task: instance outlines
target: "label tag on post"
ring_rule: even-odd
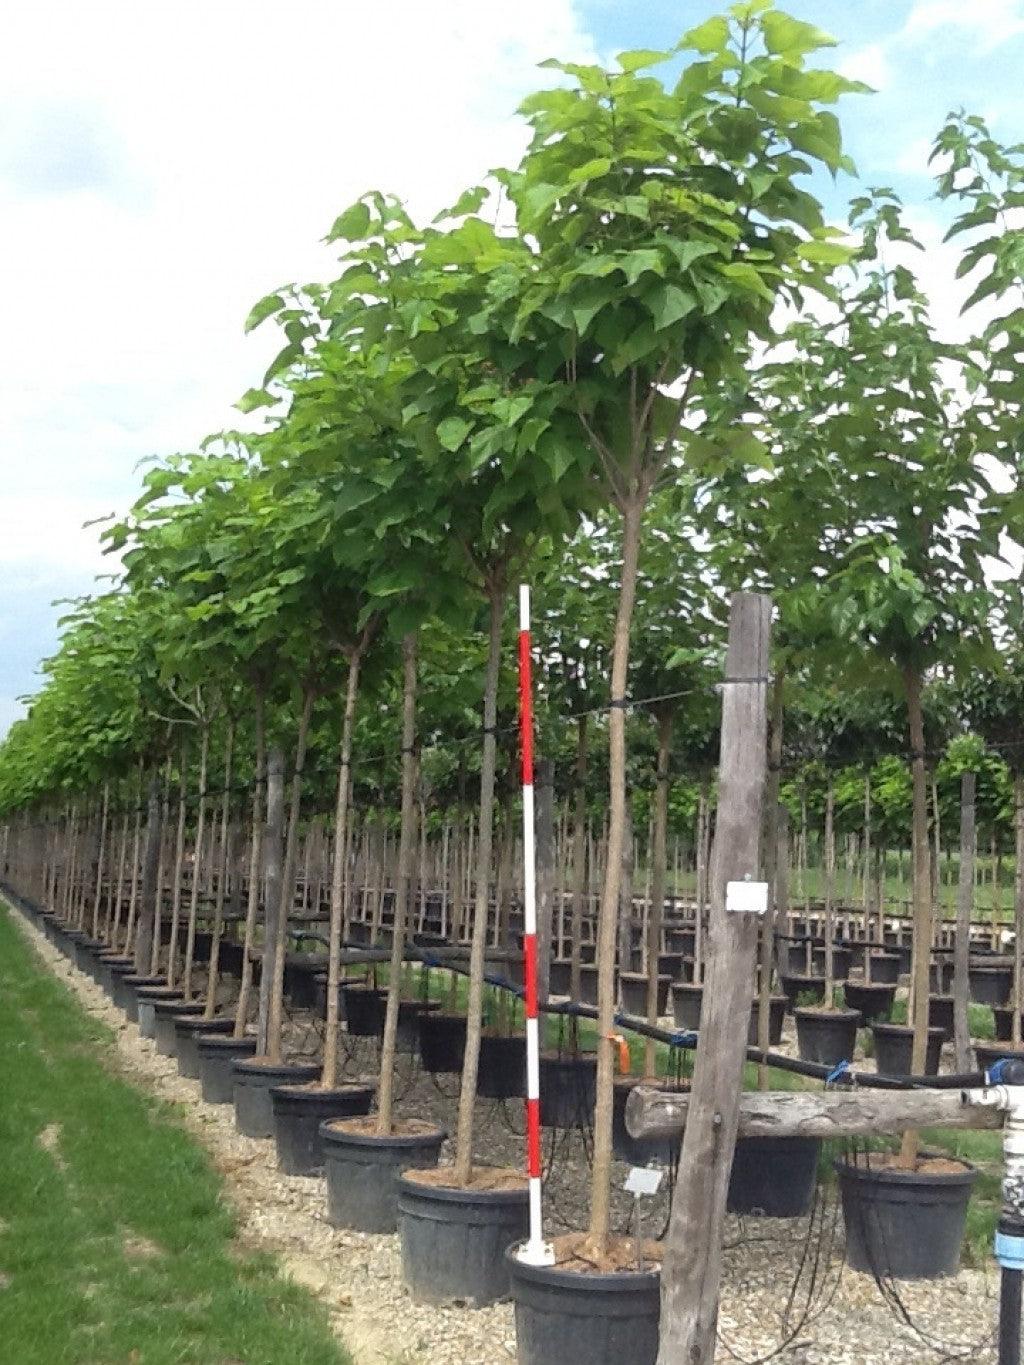
[[[663,1178],[664,1172],[654,1168],[632,1167],[624,1185],[625,1192],[632,1194],[636,1197],[643,1196],[652,1196],[657,1193]]]
[[[730,881],[726,887],[726,911],[763,915],[767,912],[768,898],[768,884],[764,882]]]

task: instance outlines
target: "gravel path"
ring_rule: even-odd
[[[508,1304],[475,1311],[415,1305],[402,1289],[398,1238],[334,1230],[327,1222],[323,1179],[287,1178],[277,1171],[273,1142],[244,1139],[235,1132],[232,1107],[205,1105],[197,1082],[180,1079],[174,1059],[162,1058],[91,980],[80,973],[16,912],[11,918],[22,927],[43,960],[114,1033],[119,1068],[126,1077],[177,1107],[183,1122],[210,1152],[240,1219],[240,1236],[247,1245],[276,1254],[284,1271],[327,1304],[334,1324],[358,1365],[497,1365],[516,1359],[513,1314]],[[787,1343],[774,1358],[789,1365],[870,1365],[883,1362],[995,1361],[992,1340],[999,1297],[995,1266],[930,1284],[900,1285],[900,1300],[928,1341],[903,1320],[872,1279],[843,1267],[843,1229],[833,1204],[825,1202],[806,1220],[727,1219],[719,1361],[755,1362]],[[588,1178],[587,1151],[583,1134],[545,1134],[548,1178],[546,1208],[552,1232],[583,1226]],[[397,1087],[404,1113],[437,1121],[454,1131],[456,1077],[432,1078],[404,1056]],[[477,1155],[493,1164],[519,1165],[522,1157],[520,1105],[482,1100],[477,1119]],[[308,1052],[319,1032],[308,1017],[296,1016],[288,1027],[293,1049]],[[349,1074],[374,1074],[374,1046],[359,1039],[350,1058]],[[660,1236],[667,1216],[667,1191],[646,1213],[645,1235]],[[613,1216],[619,1229],[627,1228],[631,1202],[619,1192]],[[628,1168],[619,1166],[615,1176],[620,1186]]]

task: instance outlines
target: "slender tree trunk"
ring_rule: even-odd
[[[350,655],[343,715],[334,832],[334,857],[332,866],[326,1018],[322,1083],[325,1088],[333,1088],[337,1084],[339,1023],[340,959],[344,926],[344,909],[347,884],[346,852],[348,841],[348,822],[352,740],[363,650],[358,648]]]
[[[279,745],[273,745],[268,752],[267,771],[267,817],[264,841],[264,927],[257,1032],[257,1056],[267,1057],[272,993],[276,972],[279,939],[278,922],[282,912],[284,797],[284,755]]]
[[[826,1009],[832,1009],[834,993],[834,906],[835,872],[834,803],[834,783],[830,772],[826,793],[825,829],[825,982],[824,1005]]]
[[[187,810],[187,741],[183,736],[181,746],[177,818],[172,876],[172,901],[171,924],[168,957],[167,982],[169,987],[175,987],[177,972],[177,958],[181,911],[182,887]]]
[[[138,913],[138,928],[135,945],[135,962],[136,972],[141,974],[148,970],[151,952],[154,917],[154,904],[157,899],[157,870],[161,844],[160,795],[160,783],[158,773],[154,772],[150,781],[147,803],[147,817],[140,896],[141,903]]]
[[[253,975],[252,954],[260,892],[263,840],[262,788],[266,778],[264,703],[262,694],[257,691],[255,699],[255,733],[256,737],[255,766],[251,821],[252,825],[247,894],[247,905],[242,954],[242,973],[233,1032],[235,1038],[244,1037],[247,1022]]]
[[[169,754],[165,766],[161,805],[161,836],[157,868],[156,891],[153,907],[153,932],[151,942],[151,957],[149,970],[152,975],[159,975],[160,954],[162,943],[162,919],[165,876],[165,861],[167,848],[166,831],[169,824],[170,796],[170,785],[172,761]]]
[[[467,1185],[472,1175],[473,1114],[477,1083],[482,1017],[484,967],[489,897],[489,881],[493,839],[497,698],[501,653],[501,629],[506,590],[504,580],[491,583],[489,591],[489,634],[483,709],[484,718],[475,896],[473,914],[466,1040],[459,1105],[454,1172],[455,1186]]]
[[[104,783],[99,838],[96,875],[93,903],[92,938],[97,941],[100,936],[100,907],[106,854],[109,806],[109,781]]]
[[[608,843],[598,925],[598,1026],[596,1096],[594,1123],[590,1221],[588,1242],[591,1253],[601,1258],[606,1253],[610,1227],[614,1058],[612,1039],[616,1009],[615,968],[615,936],[626,825],[626,723],[625,703],[630,647],[630,632],[635,600],[644,501],[635,496],[623,509],[622,566],[611,662],[609,729],[609,816]]]
[[[784,716],[785,675],[781,663],[772,689],[769,737],[768,769],[765,798],[767,817],[766,841],[762,855],[764,874],[768,887],[769,906],[760,926],[760,978],[758,992],[757,1035],[759,1048],[766,1052],[770,1045],[770,1009],[773,962],[777,912],[778,861],[780,818],[780,797]],[[758,1088],[767,1091],[770,1081],[768,1066],[762,1064],[758,1069]]]
[[[921,704],[922,678],[916,669],[907,666],[903,673],[910,737],[913,791],[912,851],[913,855],[913,959],[911,1000],[913,1032],[912,1074],[924,1075],[927,1055],[929,1001],[929,977],[932,935],[932,901],[930,879],[931,863],[928,834],[927,787],[923,714]],[[903,1135],[900,1164],[912,1170],[916,1165],[919,1142],[918,1134],[912,1130]]]
[[[196,832],[194,846],[185,955],[182,979],[183,998],[186,1002],[192,999],[192,978],[200,885],[200,865],[203,846],[208,795],[207,790],[210,738],[210,723],[207,718],[202,724],[202,733],[200,755],[199,786],[196,821]]]
[[[575,1001],[579,1001],[581,993],[581,952],[585,904],[587,893],[587,716],[583,715],[577,718],[577,739],[575,769],[575,809],[572,858],[574,879],[571,932],[570,996]]]
[[[381,1063],[377,1099],[377,1135],[386,1136],[392,1133],[394,1122],[394,1078],[399,1008],[402,990],[402,971],[409,914],[410,885],[416,830],[416,757],[415,753],[417,666],[417,634],[413,632],[404,637],[402,646],[403,664],[402,774],[401,819],[388,992],[381,1052]]]
[[[971,1045],[968,1010],[970,926],[973,907],[975,843],[975,801],[976,775],[972,772],[966,772],[961,775],[960,857],[953,983],[954,1011],[954,1041],[957,1073],[966,1074],[971,1070]]]
[[[228,850],[230,819],[232,767],[234,735],[234,721],[229,719],[226,732],[224,762],[224,790],[221,814],[219,859],[217,867],[217,880],[209,973],[204,1015],[207,1020],[212,1020],[216,1012],[216,997],[219,984],[219,961],[221,941],[223,930],[223,915],[229,866]]]
[[[674,722],[674,708],[669,704],[657,713],[657,764],[651,859],[653,863],[647,931],[647,1022],[655,1026],[658,1018],[658,962],[662,936],[667,866],[667,830],[670,775],[669,770]],[[656,1043],[650,1038],[645,1041],[644,1075],[656,1075]]]
[[[1024,1007],[1024,934],[1024,769],[1017,768],[1014,773],[1014,788],[1015,869],[1014,882],[1014,962],[1012,1004],[1012,1041],[1014,1045],[1021,1045],[1021,1012]]]

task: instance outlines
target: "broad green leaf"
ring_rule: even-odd
[[[724,51],[728,45],[729,35],[729,21],[723,16],[714,16],[686,33],[680,41],[680,48],[694,50],[702,54],[709,55]]]
[[[268,318],[275,314],[285,306],[285,301],[279,293],[273,293],[264,297],[253,306],[244,324],[244,331],[248,334]]]
[[[639,70],[659,64],[667,60],[671,54],[665,51],[646,49],[639,49],[621,53],[616,58],[622,70],[627,73],[633,73]]]
[[[371,222],[370,210],[364,202],[358,201],[342,213],[335,221],[327,237],[328,243],[340,240],[358,241],[363,239],[368,235]]]
[[[693,293],[674,284],[665,284],[656,287],[647,293],[644,298],[645,305],[651,313],[656,332],[672,325],[693,311],[698,305],[697,299]]]
[[[451,416],[439,423],[436,430],[437,437],[443,447],[449,451],[454,452],[462,446],[472,429],[472,424],[461,418]]]
[[[796,19],[780,11],[770,10],[762,17],[761,24],[766,46],[769,52],[795,62],[812,51],[837,45],[836,40],[822,30],[813,25]]]

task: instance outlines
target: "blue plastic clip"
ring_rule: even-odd
[[[988,1082],[992,1084],[1001,1084],[1004,1080],[1004,1072],[1010,1058],[999,1058],[988,1068],[987,1075]]]
[[[1024,1271],[1024,1237],[1016,1236],[997,1230],[995,1236],[994,1248],[996,1258],[1002,1268],[1018,1271]]]
[[[825,1086],[827,1087],[836,1083],[846,1075],[850,1070],[850,1062],[844,1059],[837,1064],[825,1079]]]

